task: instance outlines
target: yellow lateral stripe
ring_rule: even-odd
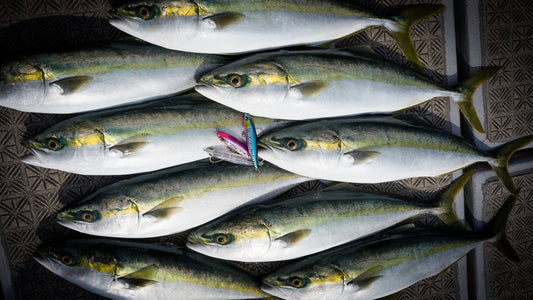
[[[101,143],[103,144],[104,142],[103,136],[100,134],[94,134],[90,135],[76,138],[75,139],[71,141],[67,141],[66,144],[67,147],[76,147],[93,145]]]
[[[184,16],[197,16],[198,14],[198,10],[197,6],[182,6],[178,7],[169,6],[162,8],[161,16],[163,17]]]

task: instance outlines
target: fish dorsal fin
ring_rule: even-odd
[[[61,79],[58,80],[50,83],[50,85],[54,85],[58,88],[60,89],[60,94],[65,95],[72,93],[73,93],[80,90],[90,83],[93,79],[93,77],[89,76],[72,76],[74,77],[69,77]]]
[[[384,58],[374,51],[374,50],[370,45],[366,44],[361,44],[363,45],[358,45],[353,47],[341,48],[339,48],[339,51],[343,51],[358,56],[362,56],[375,59],[382,59]]]
[[[139,270],[121,277],[117,278],[117,280],[127,285],[127,289],[136,289],[148,286],[149,285],[157,283],[157,281],[153,279],[157,273],[158,269],[155,265],[150,265]]]
[[[238,23],[244,19],[245,15],[241,13],[237,12],[233,12],[229,11],[231,12],[222,12],[209,15],[203,18],[203,20],[206,20],[212,22],[216,27],[216,29],[223,29],[231,26]]]
[[[298,98],[311,98],[316,96],[322,92],[329,85],[325,82],[320,80],[316,80],[316,81],[305,82],[293,85],[289,88],[289,92],[292,94],[299,96]]]
[[[343,155],[347,155],[353,158],[353,162],[354,164],[367,163],[371,162],[374,158],[382,154],[381,152],[377,151],[368,150],[362,149],[355,149],[347,151]]]
[[[414,113],[400,113],[402,114],[397,114],[393,116],[394,119],[405,124],[418,127],[436,129],[435,127],[434,127],[425,120],[418,115]]]
[[[109,148],[110,151],[116,151],[120,152],[124,155],[129,155],[134,153],[138,151],[142,148],[148,143],[145,138],[146,137],[140,136],[139,137],[135,137],[129,138],[118,143],[114,145]]]
[[[363,289],[369,286],[375,281],[382,277],[383,277],[383,275],[379,275],[379,266],[373,266],[365,271],[355,278],[351,280],[346,284],[349,285],[355,285],[359,288],[357,289],[359,290]]]
[[[178,204],[178,203],[184,198],[180,196],[176,196],[159,204],[143,214],[143,216],[151,216],[157,218],[155,219],[160,219],[167,218],[171,216],[182,209]]]
[[[284,243],[284,247],[289,247],[297,243],[302,240],[310,234],[312,230],[310,229],[302,229],[304,230],[299,230],[288,233],[282,236],[275,239],[276,242],[280,242]]]

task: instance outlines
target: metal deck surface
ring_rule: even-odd
[[[416,24],[411,33],[429,76],[441,84],[452,86],[480,66],[501,66],[502,70],[476,94],[475,104],[486,132],[486,136],[471,132],[462,122],[457,106],[446,99],[437,99],[411,109],[434,125],[459,135],[463,135],[485,149],[533,132],[533,2],[529,0],[432,1],[402,0],[361,0],[362,5],[386,13],[397,7],[421,3],[443,3],[448,7],[445,12]],[[25,165],[18,159],[28,153],[20,144],[21,140],[71,116],[24,113],[0,107],[0,278],[5,299],[102,299],[49,272],[31,258],[36,247],[42,243],[57,239],[85,236],[60,226],[55,221],[55,213],[64,206],[101,187],[125,177],[83,176]],[[511,167],[516,186],[521,189],[519,198],[512,212],[507,234],[521,259],[517,265],[509,261],[490,246],[480,247],[445,272],[417,283],[404,291],[400,299],[533,299],[533,155],[530,149],[518,154]],[[4,59],[18,55],[79,47],[87,43],[112,40],[127,36],[107,24],[109,5],[108,0],[35,0],[17,1],[1,0],[0,5],[0,41]],[[459,216],[478,228],[481,221],[491,217],[508,194],[492,171],[481,169],[456,200],[456,208]],[[411,195],[428,202],[459,173],[444,178],[418,178],[375,185],[362,185],[363,188]],[[368,42],[378,53],[401,64],[408,64],[392,38],[383,28],[373,28],[337,43],[338,48]],[[274,263],[238,264],[256,275],[264,275],[285,262]],[[289,191],[286,196],[324,187],[320,182],[309,182]],[[184,245],[186,233],[179,235],[143,241],[161,241]],[[439,226],[435,219],[423,218],[416,221],[419,226]]]

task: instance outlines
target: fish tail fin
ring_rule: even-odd
[[[503,254],[508,258],[513,261],[518,261],[520,260],[518,255],[512,246],[509,242],[506,236],[506,226],[508,218],[516,200],[516,195],[510,195],[505,201],[496,214],[489,222],[485,232],[487,236],[496,238],[493,245]]]
[[[394,14],[390,18],[393,22],[385,27],[389,30],[401,49],[402,49],[407,59],[419,70],[423,72],[424,68],[419,55],[411,38],[410,31],[412,25],[418,21],[432,16],[446,9],[444,5],[428,5],[419,5],[403,9]]]
[[[455,89],[463,95],[461,99],[456,101],[461,111],[470,123],[474,129],[481,133],[485,133],[476,111],[473,104],[473,96],[478,87],[482,85],[486,81],[495,75],[500,69],[500,67],[488,67],[480,70],[476,72],[470,77],[456,86]]]
[[[464,173],[458,178],[456,179],[440,194],[439,199],[436,204],[441,208],[443,212],[439,216],[440,219],[449,226],[455,228],[465,230],[463,225],[456,214],[453,207],[455,200],[456,196],[459,192],[465,185],[470,179],[476,170],[472,169]]]
[[[489,161],[489,163],[501,181],[504,185],[513,195],[517,195],[517,191],[510,174],[508,168],[508,163],[509,159],[514,152],[532,142],[533,142],[533,135],[528,135],[509,142],[497,147],[491,151],[494,159],[495,160]]]

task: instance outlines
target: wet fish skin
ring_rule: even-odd
[[[374,183],[424,176],[440,176],[460,169],[477,162],[488,162],[509,191],[516,195],[516,189],[507,169],[508,159],[518,149],[532,142],[533,136],[525,136],[500,146],[487,152],[482,152],[464,140],[441,130],[432,127],[424,121],[411,115],[401,115],[393,117],[386,116],[334,119],[297,124],[269,132],[259,137],[259,157],[286,170],[305,176],[322,179],[345,182]]]
[[[493,244],[512,261],[518,261],[519,257],[507,240],[505,234],[505,224],[516,198],[515,196],[509,196],[500,210],[482,233],[463,232],[431,234],[425,233],[408,234],[383,238],[341,247],[315,255],[291,265],[283,267],[265,277],[261,288],[272,295],[285,299],[377,299],[398,292],[423,279],[440,273],[475,248],[487,242]]]
[[[275,197],[294,186],[312,179],[296,175],[273,166],[267,163],[258,171],[246,166],[239,166],[229,163],[216,163],[203,162],[190,164],[128,179],[109,185],[86,197],[79,202],[63,209],[57,214],[58,222],[62,225],[86,234],[120,238],[144,238],[164,236],[187,230],[212,220],[242,205]]]
[[[116,42],[110,46],[94,47],[76,51],[41,54],[16,59],[0,66],[0,106],[28,112],[49,113],[75,113],[146,101],[171,95],[192,88],[199,74],[228,62],[228,58],[212,55],[178,52],[139,42]]]
[[[173,298],[194,299],[238,299],[265,298],[269,296],[260,290],[258,282],[249,275],[240,270],[224,265],[220,262],[216,263],[188,255],[174,246],[136,243],[95,239],[93,240],[69,240],[54,244],[40,246],[34,257],[36,261],[53,273],[91,292],[113,299],[169,299]]]
[[[253,262],[278,261],[292,259],[320,252],[362,237],[370,235],[421,215],[430,214],[437,215],[451,226],[464,228],[453,211],[453,199],[472,175],[474,171],[470,171],[456,180],[441,194],[441,198],[434,203],[420,202],[404,196],[382,193],[361,191],[343,183],[318,192],[313,192],[265,205],[251,207],[228,215],[195,229],[188,237],[188,247],[200,253],[222,259]]]
[[[220,143],[215,132],[220,130],[236,136],[242,131],[242,114],[196,95],[186,95],[137,105],[83,114],[53,125],[41,133],[22,142],[33,154],[22,159],[23,163],[87,175],[115,175],[147,172],[198,160],[209,157],[203,149]],[[258,132],[288,123],[284,121],[256,118],[256,127]]]
[[[458,104],[464,114],[476,130],[483,132],[481,123],[473,106],[472,97],[478,86],[497,72],[500,68],[484,68],[454,88],[446,88],[434,82],[421,73],[386,60],[373,53],[368,53],[368,49],[340,50],[327,49],[327,50],[281,51],[256,54],[233,62],[207,72],[198,79],[196,91],[213,100],[243,112],[247,112],[256,116],[294,120],[300,120],[374,113],[388,113],[405,109],[425,102],[437,97],[448,97]]]
[[[413,23],[438,13],[444,9],[444,5],[420,5],[403,9],[388,17],[383,17],[344,1],[316,1],[288,0],[272,2],[263,0],[259,1],[246,0],[232,1],[210,0],[183,1],[155,0],[153,1],[135,1],[113,8],[110,13],[117,18],[110,20],[110,24],[131,35],[149,42],[171,49],[194,52],[215,53],[242,53],[291,45],[320,44],[345,37],[370,27],[382,26],[389,30],[410,61],[418,68],[423,67],[410,36],[410,28]]]

